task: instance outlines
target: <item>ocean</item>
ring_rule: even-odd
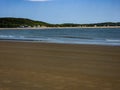
[[[14,30],[10,29],[6,30],[0,30],[0,40],[19,41],[23,41],[40,42],[54,43],[69,44],[84,44],[101,45],[107,45],[116,46],[120,46],[120,28],[67,28],[63,29],[63,28],[61,29],[36,29],[38,30],[32,29],[24,29],[18,30],[20,29]]]

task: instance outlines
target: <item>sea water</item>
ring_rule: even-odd
[[[36,29],[38,30],[32,29],[24,29],[18,30],[20,29],[14,30],[10,29],[6,30],[0,30],[0,40],[4,40],[23,41],[42,42],[55,43],[74,44],[86,44],[101,45],[105,45],[120,46],[120,28],[65,28],[61,29]]]

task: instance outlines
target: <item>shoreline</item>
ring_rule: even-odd
[[[14,30],[17,29],[18,31],[18,29],[22,30],[27,29],[36,29],[34,30],[41,29],[64,29],[77,28],[120,28],[120,26],[112,26],[106,27],[102,26],[104,27],[46,27],[34,28],[0,28],[0,30],[5,30],[9,29],[12,30],[10,29]]]
[[[85,45],[86,47],[86,45],[90,46],[88,45],[93,46],[100,46],[113,47],[120,47],[120,45],[118,44],[109,44],[103,43],[105,44],[101,43],[102,44],[98,43],[94,44],[95,43],[64,43],[56,42],[42,41],[38,41],[32,40],[34,41],[30,40],[26,41],[28,40],[14,40],[16,39],[12,40],[6,39],[7,40],[3,39],[4,40],[0,39],[0,42],[10,42],[23,43],[39,43],[37,44],[41,43],[45,44],[43,43],[48,44],[52,44],[65,45]]]

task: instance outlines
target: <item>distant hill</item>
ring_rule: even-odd
[[[120,22],[105,22],[103,23],[99,23],[89,24],[85,24],[83,25],[90,26],[120,26]]]
[[[10,28],[23,27],[28,27],[41,26],[49,26],[49,24],[45,22],[40,21],[36,21],[24,18],[13,18],[9,17],[11,18],[0,18],[0,27],[3,28]]]
[[[120,22],[109,22],[101,23],[87,24],[75,24],[71,23],[57,24],[50,24],[45,22],[32,20],[30,19],[22,18],[18,18],[9,17],[5,18],[0,18],[0,28],[14,28],[21,27],[19,28],[32,27],[45,27],[43,26],[48,27],[91,27],[106,26],[120,26]]]

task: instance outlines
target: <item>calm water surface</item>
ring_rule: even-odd
[[[73,29],[73,28],[71,29],[48,29],[32,30],[27,30],[29,29],[23,30],[0,30],[0,39],[3,40],[10,40],[27,41],[44,42],[54,43],[58,43],[75,44],[88,44],[103,45],[107,45],[120,46],[120,28],[93,28],[95,29],[91,28],[79,28]]]

